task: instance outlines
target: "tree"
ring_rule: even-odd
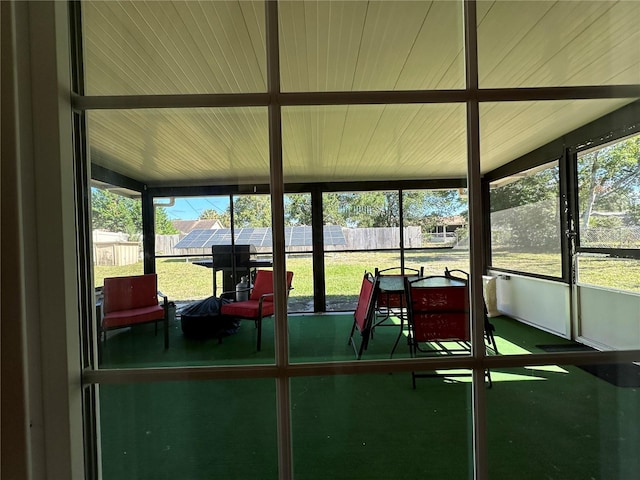
[[[327,193],[322,196],[323,220],[325,224],[355,228],[378,227],[398,227],[400,223],[399,193],[395,191],[383,192],[346,192]],[[463,214],[465,205],[457,190],[431,191],[422,190],[404,192],[404,212],[407,225],[419,225],[428,231],[441,222],[444,217]],[[234,228],[253,227],[269,227],[271,223],[271,204],[269,195],[245,195],[234,198]],[[307,194],[285,194],[285,226],[308,226],[312,224],[311,196]],[[224,214],[211,210],[204,210],[199,218],[227,219],[230,212],[229,208]]]
[[[558,199],[559,195],[559,169],[557,165],[534,173],[523,172],[524,176],[514,181],[491,190],[490,203],[490,208],[491,212],[495,212],[520,206],[527,205],[540,201]]]
[[[339,195],[335,193],[328,193],[323,195],[323,218],[324,224],[331,225],[346,226],[346,220],[341,212]]]
[[[578,163],[579,199],[581,218],[581,226],[584,230],[589,226],[593,209],[608,211],[622,211],[633,210],[640,183],[640,135],[631,138],[586,154],[580,157]]]
[[[556,253],[560,251],[560,226],[558,202],[553,200],[541,201],[517,207],[509,211],[511,223],[514,227],[511,231],[510,245],[523,251],[546,252]]]
[[[560,245],[559,201],[559,167],[555,165],[535,172],[524,172],[524,176],[510,183],[501,186],[492,190],[490,200],[492,230],[494,235],[502,234],[502,241],[514,248],[524,251],[542,251],[555,252],[559,251]]]
[[[242,195],[234,198],[233,204],[234,214],[234,228],[253,227],[271,227],[271,204],[269,195]]]
[[[405,225],[421,226],[423,231],[427,232],[431,231],[437,226],[442,224],[444,218],[459,215],[466,217],[467,213],[466,207],[466,203],[460,195],[458,190],[449,189],[447,190],[423,191],[410,191],[404,192],[403,205],[403,212],[405,220]]]
[[[92,228],[115,232],[123,232],[129,235],[130,239],[137,240],[142,233],[142,218],[141,201],[115,194],[111,192],[94,188],[91,192],[92,220]],[[155,226],[157,234],[174,234],[178,233],[171,223],[164,208],[158,207],[155,211]]]
[[[140,202],[133,199],[121,196],[105,190],[92,189],[91,195],[92,215],[92,223],[93,229],[100,229],[112,232],[123,232],[128,234],[132,238],[140,235],[142,231],[142,220]]]
[[[311,196],[306,194],[297,194],[293,195],[285,195],[285,226],[309,226],[312,224],[311,203]]]
[[[331,194],[326,196],[334,195],[337,197],[338,211],[340,225],[356,228],[378,227],[391,226],[398,226],[398,207],[397,192],[366,192],[362,193],[343,193]]]
[[[171,222],[167,213],[164,207],[155,207],[155,234],[164,235],[174,235],[180,233],[174,226]]]
[[[201,220],[219,220],[220,224],[226,227],[230,226],[230,213],[228,209],[224,212],[220,212],[213,209],[205,209],[200,213],[199,218]]]

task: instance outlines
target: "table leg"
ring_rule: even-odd
[[[400,330],[393,347],[390,356],[390,358],[392,358],[395,351],[402,336],[404,329],[405,314],[401,311],[399,315],[401,323],[400,324]]]

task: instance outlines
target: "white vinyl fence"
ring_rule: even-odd
[[[140,244],[137,242],[95,242],[93,245],[93,256],[95,265],[106,266],[123,266],[137,263],[140,258]]]

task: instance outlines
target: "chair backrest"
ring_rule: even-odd
[[[470,341],[469,316],[469,294],[467,282],[457,279],[454,285],[450,284],[450,277],[442,276],[429,276],[416,279],[405,278],[405,290],[407,298],[409,323],[412,330],[413,341],[418,342],[441,341]]]
[[[358,327],[361,332],[368,328],[373,317],[374,306],[379,286],[379,278],[373,276],[370,272],[365,272],[362,280],[360,292],[354,316],[355,321]]]
[[[469,273],[459,269],[455,269],[449,270],[446,266],[444,275],[448,278],[469,282]],[[492,331],[496,328],[490,323],[488,315],[488,309],[483,295],[483,305],[484,313],[483,311],[484,319],[484,327],[486,332]]]
[[[469,282],[469,273],[463,270],[459,269],[453,269],[451,270],[447,268],[449,267],[445,267],[444,275],[449,278],[459,279],[460,280]]]
[[[104,313],[127,310],[158,305],[157,280],[157,274],[153,273],[143,275],[133,276],[105,278],[103,290],[104,297],[103,304],[103,309]]]
[[[250,300],[259,300],[262,295],[269,294],[273,294],[274,290],[273,283],[273,270],[257,270],[254,281],[254,285],[250,295]],[[287,270],[286,274],[287,284],[287,296],[292,284],[293,272]],[[267,297],[264,301],[273,301],[273,297]]]
[[[382,275],[392,275],[415,276],[424,276],[424,267],[421,266],[419,269],[415,268],[408,267],[404,267],[404,269],[400,266],[399,266],[382,269],[375,268],[375,276]]]
[[[403,268],[399,266],[397,267],[391,267],[384,269],[375,268],[375,276],[378,277],[382,276],[411,277],[422,277],[424,274],[424,267],[420,267],[419,269],[407,267]],[[379,308],[406,308],[406,300],[404,295],[397,293],[390,293],[388,294],[380,295],[377,299],[377,304]]]

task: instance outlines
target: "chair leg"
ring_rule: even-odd
[[[495,339],[495,338],[492,331],[489,331],[488,333],[488,337],[490,345],[496,354],[499,355],[499,353]]]
[[[357,360],[360,360],[365,349],[366,350],[367,349],[370,332],[370,331],[366,329],[362,332],[360,346],[358,350],[357,356]],[[351,338],[351,342],[353,343],[353,338]],[[354,343],[354,347],[355,349],[355,345]]]
[[[164,346],[165,350],[169,348],[169,319],[168,315],[165,315],[164,322]],[[157,321],[156,323],[156,329],[157,327]]]
[[[262,318],[258,318],[257,320],[256,318],[257,336],[257,351],[261,351],[261,342]]]
[[[354,320],[348,341],[348,345],[352,345],[353,341],[353,336],[355,332],[356,326],[356,321],[354,318]]]

